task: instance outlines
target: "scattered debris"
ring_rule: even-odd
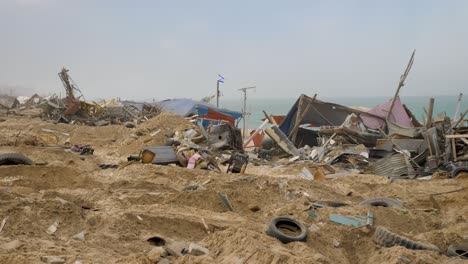
[[[81,232],[80,232],[72,236],[73,239],[83,241],[85,240],[85,232],[83,231]]]
[[[119,165],[115,164],[99,164],[98,167],[102,169],[105,169],[114,168],[114,169],[119,167]]]
[[[229,201],[227,197],[228,196],[219,192],[217,192],[218,197],[219,197],[227,208],[231,211],[233,211],[233,208]]]
[[[188,252],[187,253],[195,256],[208,255],[210,254],[210,251],[206,248],[194,243],[190,243],[188,248]]]
[[[215,150],[230,150],[243,151],[242,138],[240,130],[229,124],[222,124],[218,125],[215,125],[210,128],[208,132],[208,143],[210,147]]]
[[[312,232],[315,232],[319,230],[320,229],[316,224],[312,224],[309,228],[308,230]]]
[[[172,256],[179,257],[186,254],[187,252],[188,246],[186,243],[180,242],[173,242],[166,246],[166,250],[168,254]]]
[[[177,163],[178,161],[177,157],[175,152],[171,146],[164,146],[160,147],[147,147],[143,148],[141,155],[141,159],[142,163],[164,164]]]
[[[5,219],[4,217],[0,225],[0,231],[1,233],[9,217],[5,217]]]
[[[41,256],[41,261],[48,264],[64,264],[66,263],[66,259],[64,257],[54,256]]]
[[[80,154],[81,155],[93,155],[94,153],[94,149],[90,146],[92,145],[85,145],[81,146],[77,145],[73,145],[70,149],[72,152],[76,152]]]
[[[245,154],[242,154],[237,152],[232,155],[228,161],[228,165],[227,172],[244,174],[248,163],[249,161],[249,156]]]
[[[54,222],[51,226],[50,225],[46,231],[47,234],[51,235],[55,233],[57,231],[58,227],[58,223],[56,222]]]
[[[204,218],[202,217],[201,219],[205,229],[209,235],[211,233],[209,227],[206,222]]]
[[[336,214],[330,214],[330,220],[337,223],[344,225],[351,225],[358,228],[363,226],[372,225],[373,221],[373,215],[368,213],[366,216],[349,216],[349,217]]]

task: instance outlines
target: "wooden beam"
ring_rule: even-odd
[[[455,139],[468,138],[468,134],[461,134],[459,135],[445,135],[446,138],[451,139]]]
[[[400,89],[404,86],[404,82],[412,66],[413,65],[415,52],[417,50],[414,50],[411,57],[406,69],[402,76],[401,75],[397,90],[392,100],[392,102],[386,117],[386,120],[389,120],[390,116],[394,106],[395,100],[398,96]]]
[[[304,111],[303,110],[298,118],[299,112],[299,107],[296,116],[296,122],[294,127],[292,131],[291,132],[291,138],[293,143],[295,142],[297,135],[298,129],[301,124],[302,120],[304,119],[307,112],[312,104],[315,100],[317,96],[317,94],[315,94],[312,99],[313,100],[308,101]],[[300,104],[302,101],[301,99]],[[300,105],[302,106],[301,103]]]
[[[430,100],[429,105],[427,118],[426,123],[426,128],[430,128],[432,125],[432,121],[433,111],[434,103],[435,99],[434,98],[430,98]]]

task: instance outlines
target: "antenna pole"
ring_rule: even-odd
[[[245,87],[238,90],[242,91],[244,93],[243,104],[242,114],[243,118],[243,138],[244,140],[247,132],[246,119],[246,115],[248,114],[246,111],[247,93],[247,90],[251,89],[255,89],[256,87],[257,86],[253,86],[249,87]]]
[[[218,109],[219,107],[219,93],[220,95],[219,90],[219,79],[217,82],[216,100],[216,105]]]

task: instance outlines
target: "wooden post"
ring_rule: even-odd
[[[455,119],[456,121],[457,117],[460,107],[461,102],[463,94],[464,93],[460,93],[458,99],[455,110],[453,118],[454,121]]]
[[[278,125],[274,119],[270,116],[267,114],[265,110],[263,110],[263,112],[267,120],[274,125]]]
[[[455,163],[457,160],[457,156],[456,149],[455,138],[453,138],[451,139],[452,147],[453,156]]]
[[[435,100],[434,98],[430,98],[429,106],[427,116],[426,124],[426,128],[430,128],[432,124],[432,118],[433,112],[434,100]]]
[[[291,137],[293,144],[295,141],[297,136],[297,132],[300,125],[310,107],[315,100],[317,95],[316,93],[310,102],[309,100],[304,110],[299,115],[299,109],[298,107],[298,111],[296,114],[296,120],[295,125],[292,131],[291,132]],[[300,108],[302,105],[302,99],[300,102]]]
[[[398,96],[400,89],[404,86],[404,82],[412,66],[413,65],[415,52],[417,50],[414,50],[411,57],[406,69],[402,76],[401,75],[397,90],[392,100],[392,102],[386,117],[386,120],[389,120],[390,116],[394,106],[395,100]]]

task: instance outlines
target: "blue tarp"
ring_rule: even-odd
[[[209,108],[228,115],[232,116],[236,119],[242,117],[242,113],[235,111],[225,109],[217,108],[216,106],[206,103],[196,101],[189,99],[169,99],[156,103],[162,110],[175,113],[185,117],[196,114],[201,115],[207,114]]]

